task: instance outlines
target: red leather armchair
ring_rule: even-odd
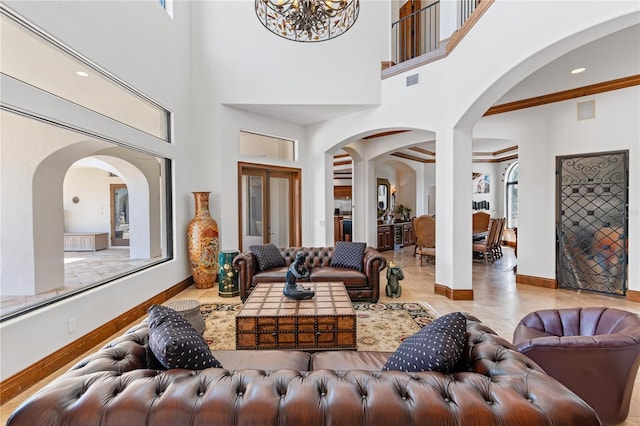
[[[621,310],[603,307],[552,309],[533,312],[525,316],[516,327],[514,334],[514,343],[519,351],[530,358],[543,368],[548,374],[562,383],[593,407],[604,424],[617,424],[627,419],[634,382],[640,363],[640,316]]]

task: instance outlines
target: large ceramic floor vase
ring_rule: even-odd
[[[188,250],[192,273],[196,288],[210,288],[217,284],[219,239],[218,226],[216,221],[211,217],[209,209],[209,196],[210,192],[193,192],[195,201],[195,216],[188,225],[187,233],[188,239]]]

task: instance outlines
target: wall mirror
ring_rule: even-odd
[[[380,216],[389,208],[390,204],[390,184],[388,179],[377,178],[377,206],[378,216]]]

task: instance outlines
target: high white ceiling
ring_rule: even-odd
[[[537,70],[506,93],[496,104],[501,104],[576,88],[638,74],[640,73],[640,25],[635,25],[585,45],[568,53]],[[581,66],[587,70],[579,74],[571,74],[570,71]]]

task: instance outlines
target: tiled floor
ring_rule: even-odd
[[[401,301],[423,301],[430,304],[440,315],[455,311],[469,312],[476,316],[510,342],[513,336],[513,331],[521,318],[533,310],[579,306],[608,306],[630,311],[640,314],[640,303],[630,302],[620,296],[608,296],[587,292],[549,289],[526,285],[516,284],[513,269],[515,262],[512,249],[505,248],[505,257],[488,266],[481,261],[473,262],[473,281],[474,301],[452,301],[445,297],[434,294],[435,267],[432,263],[421,266],[419,259],[412,256],[412,246],[402,250],[388,251],[383,253],[387,259],[403,265],[405,278],[401,282],[402,294],[399,299],[390,299],[383,293],[386,282],[383,271],[381,275],[380,302]],[[92,353],[117,336],[122,334],[123,330],[76,359],[70,360],[69,364],[47,378],[37,383],[15,398],[0,406],[0,421],[4,424],[9,414],[27,397],[67,370],[75,363]],[[207,289],[197,289],[192,286],[171,299],[198,299],[205,303],[229,303],[240,302],[239,297],[231,298],[220,298],[217,288]],[[640,376],[636,376],[629,416],[622,426],[640,426]],[[140,319],[124,328],[125,329],[140,321]]]
[[[64,286],[35,296],[22,296],[0,295],[0,317],[21,309],[76,290],[83,287],[89,286],[121,274],[129,272],[156,261],[158,259],[129,259],[129,248],[114,248],[93,252],[64,252],[65,273],[64,280]]]

